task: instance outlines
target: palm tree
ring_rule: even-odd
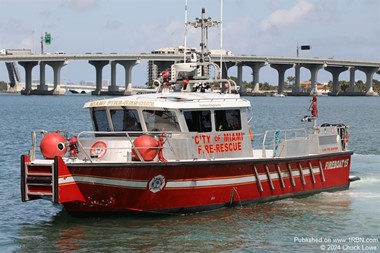
[[[287,83],[288,81],[289,85],[292,85],[293,86],[295,81],[295,77],[293,76],[288,76],[287,79]]]

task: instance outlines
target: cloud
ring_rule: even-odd
[[[125,44],[129,51],[133,51],[132,53],[150,52],[151,51],[159,48],[174,47],[178,46],[183,44],[184,24],[180,21],[175,20],[168,23],[164,21],[152,24],[142,25],[138,27],[132,32],[129,34],[125,35],[126,37],[127,44]],[[133,37],[133,40],[129,39]]]
[[[287,25],[292,24],[298,22],[301,18],[305,16],[312,10],[314,6],[310,3],[304,0],[300,0],[297,4],[290,9],[289,10],[283,9],[277,10],[270,15],[269,17],[260,22],[259,27],[260,29],[264,31],[268,30],[274,26],[283,25]]]
[[[98,0],[70,0],[69,2],[68,0],[68,5],[72,8],[78,11],[86,11],[86,10],[94,8],[98,4]]]
[[[123,23],[119,22],[121,21],[114,20],[112,21],[107,21],[106,25],[105,23],[105,28],[108,30],[115,30],[119,29],[123,27]]]
[[[223,47],[227,49],[232,51],[232,53],[237,54],[244,54],[251,53],[256,45],[257,37],[257,33],[254,27],[255,22],[252,16],[243,16],[224,24],[223,29]]]
[[[18,18],[16,19],[5,20],[2,22],[0,22],[0,33],[5,34],[19,35],[20,34],[27,34],[31,32],[31,31],[22,19]]]

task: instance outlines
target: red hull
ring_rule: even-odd
[[[349,185],[349,176],[351,160],[351,152],[345,152],[338,155],[334,154],[304,158],[248,160],[216,162],[165,163],[117,164],[79,164],[66,167],[71,174],[59,175],[59,193],[68,196],[77,196],[77,201],[59,201],[69,213],[93,213],[134,211],[172,213],[182,213],[206,210],[231,205],[274,200],[287,197],[308,195],[320,192],[347,189]]]

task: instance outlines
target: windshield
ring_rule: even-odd
[[[205,110],[203,111],[186,111],[185,110],[184,115],[188,129],[191,132],[210,132],[211,130],[211,111],[209,110]]]
[[[216,131],[226,131],[237,130],[241,130],[241,123],[240,110],[216,110],[215,113],[215,119]]]
[[[180,131],[180,129],[178,121],[175,112],[167,111],[143,110],[143,115],[146,125],[148,131],[159,131],[163,130],[168,131]]]
[[[110,110],[111,120],[112,118],[113,130],[116,131],[142,131],[140,120],[138,115],[138,111],[134,109],[113,109],[115,110]]]
[[[93,115],[93,119],[95,131],[110,131],[107,116],[107,114],[105,110],[95,110],[94,108],[92,115]]]

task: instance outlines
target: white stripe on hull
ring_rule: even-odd
[[[71,177],[59,178],[59,184],[81,183],[94,184],[98,184],[114,186],[122,187],[141,188],[146,188],[148,182],[144,181],[120,180],[116,179],[112,179],[96,177],[86,176],[73,176]]]
[[[256,176],[242,176],[244,177],[224,178],[217,179],[197,180],[171,181],[167,182],[165,188],[170,188],[172,189],[179,188],[211,187],[230,185],[234,185],[252,183],[256,182]],[[78,183],[97,184],[113,186],[118,187],[125,187],[142,189],[146,189],[149,181],[140,181],[126,180],[103,178],[99,177],[83,176],[73,176],[69,177],[59,177],[59,185]],[[267,174],[259,174],[259,181],[267,181],[268,179]],[[270,173],[271,180],[275,180],[280,178],[277,172],[273,172],[275,173]],[[283,179],[290,178],[289,173],[281,171],[281,176]],[[292,170],[293,177],[299,177],[301,174],[299,170]],[[304,176],[311,174],[310,173],[310,169],[306,168],[301,170]],[[319,174],[320,172],[319,168],[315,167],[313,170],[314,175]]]

